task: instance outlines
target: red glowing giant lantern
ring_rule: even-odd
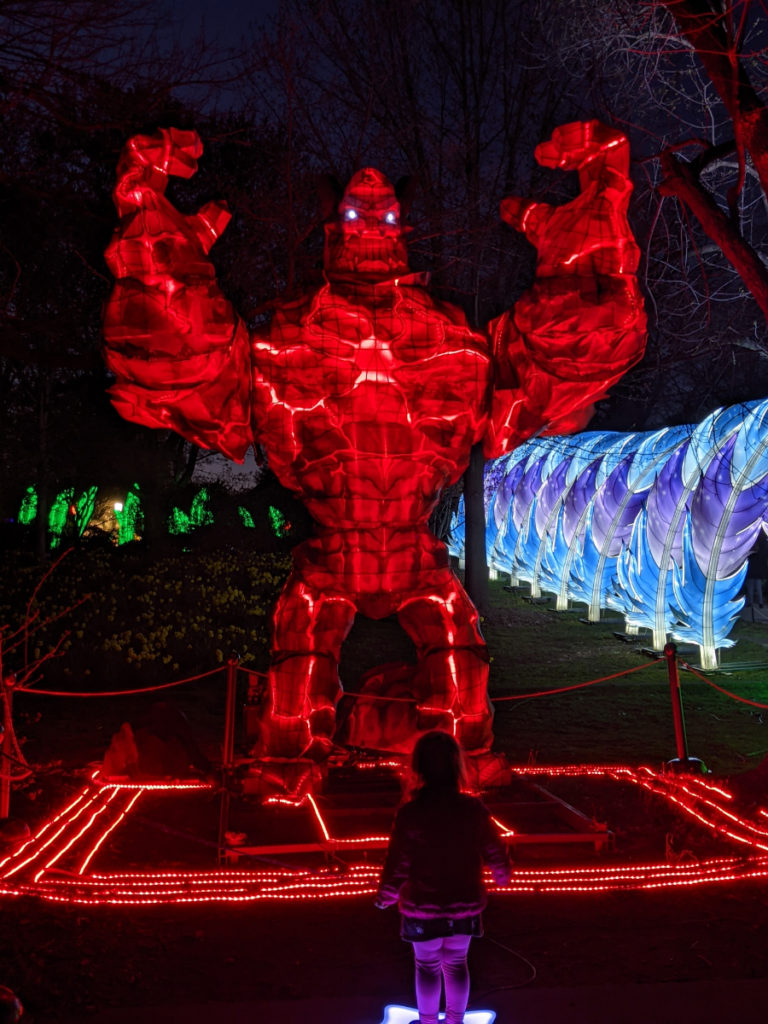
[[[105,314],[106,359],[116,377],[112,400],[123,417],[149,426],[174,429],[191,441],[241,461],[250,444],[261,443],[276,476],[304,500],[316,523],[315,536],[294,550],[294,568],[274,611],[269,696],[257,752],[264,759],[325,758],[333,746],[340,649],[357,612],[375,619],[395,614],[417,648],[415,683],[419,729],[442,727],[453,733],[470,755],[490,750],[492,712],[487,693],[487,659],[475,609],[449,565],[446,549],[426,525],[443,489],[461,477],[474,444],[483,440],[487,456],[499,455],[537,431],[564,432],[585,426],[593,404],[643,353],[645,319],[635,276],[638,252],[626,218],[630,188],[627,139],[597,122],[561,126],[536,152],[542,164],[580,171],[582,194],[558,209],[508,198],[501,215],[535,242],[539,255],[536,283],[514,309],[490,325],[491,340],[470,328],[461,310],[431,298],[423,275],[409,271],[399,201],[387,178],[369,167],[354,175],[326,232],[325,282],[305,297],[280,305],[269,327],[250,333],[218,288],[208,252],[230,218],[223,204],[211,203],[190,217],[177,211],[164,195],[169,175],[192,176],[203,148],[196,134],[172,129],[130,140],[119,163],[115,201],[121,220],[106,257],[117,280]]]

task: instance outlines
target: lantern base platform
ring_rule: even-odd
[[[681,774],[695,774],[704,775],[708,774],[708,770],[704,762],[700,758],[687,756],[683,758],[675,758],[666,762],[666,767],[671,771]]]
[[[414,1008],[398,1005],[390,1005],[385,1008],[382,1024],[419,1024],[418,1011]],[[496,1012],[485,1010],[472,1010],[466,1012],[464,1016],[464,1024],[493,1024],[496,1019]],[[442,1023],[445,1019],[445,1014],[441,1012],[438,1016],[438,1021]]]

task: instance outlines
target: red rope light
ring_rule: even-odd
[[[196,903],[237,903],[351,898],[375,893],[380,867],[367,861],[318,870],[295,867],[190,871],[85,872],[92,860],[118,826],[125,823],[143,793],[191,794],[214,787],[195,781],[140,783],[101,783],[96,772],[89,786],[0,863],[0,895],[33,896],[50,902],[86,905],[150,905]],[[768,878],[768,810],[759,809],[756,821],[735,812],[729,791],[702,777],[660,773],[646,767],[575,765],[561,767],[529,766],[512,769],[519,777],[597,777],[637,785],[670,803],[718,837],[741,846],[742,855],[708,857],[697,861],[517,868],[508,886],[488,885],[501,896],[527,892],[591,894],[619,890],[648,890]],[[291,810],[309,802],[329,849],[370,847],[385,843],[386,836],[336,837],[311,794],[305,800],[291,802]],[[85,839],[88,843],[73,873],[55,867]],[[505,837],[516,834],[497,817],[495,823]]]
[[[69,839],[65,845],[59,848],[56,852],[34,876],[34,881],[37,882],[43,875],[47,871],[64,856],[65,853],[87,832],[93,827],[95,821],[99,817],[107,810],[109,806],[118,795],[117,791],[113,790],[102,804],[94,810],[87,822]]]
[[[81,863],[76,874],[83,875],[88,864],[106,839],[124,819],[136,803],[144,791],[139,789],[134,795],[122,812],[115,820],[110,827],[103,832]]]
[[[0,870],[14,857],[20,854],[36,841],[42,838],[48,830],[54,826],[62,818],[71,811],[88,796],[88,789],[78,795],[71,803],[55,816],[48,821],[16,850],[7,855],[4,860],[0,861]]]
[[[142,792],[153,791],[191,791],[208,790],[213,788],[211,783],[200,780],[166,782],[113,782],[101,781],[97,771],[92,778],[104,790],[113,790],[133,791],[138,790]]]
[[[18,863],[12,865],[10,869],[4,873],[4,878],[9,878],[36,859],[46,849],[58,839],[71,823],[75,821],[93,804],[102,796],[98,791],[90,796],[81,807],[76,810],[74,808],[79,801],[75,801],[70,807],[72,812],[54,834],[47,839],[37,848],[33,849],[27,858]],[[22,849],[32,845],[34,841],[34,837],[23,845]],[[59,820],[68,812],[64,811],[55,821]],[[14,856],[12,853],[8,860],[13,860]],[[42,831],[48,830],[45,825]]]

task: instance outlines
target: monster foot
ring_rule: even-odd
[[[247,795],[256,796],[263,800],[283,799],[298,802],[308,794],[318,791],[322,786],[326,773],[323,765],[308,759],[259,759],[250,763],[240,781],[242,792]]]
[[[319,762],[325,761],[335,748],[332,738],[334,727],[334,716],[332,710],[322,709],[311,713],[308,721],[305,717],[270,714],[263,715],[258,724],[256,737],[250,752],[258,758],[270,760],[281,759],[289,760],[304,759]]]
[[[505,755],[501,753],[489,751],[475,754],[466,754],[464,760],[465,774],[468,787],[476,793],[510,784],[511,771]]]

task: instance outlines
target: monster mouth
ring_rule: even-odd
[[[398,261],[392,256],[376,255],[371,254],[363,256],[353,256],[352,261],[352,265],[355,270],[376,270],[383,269],[385,270],[396,269],[399,265]]]

